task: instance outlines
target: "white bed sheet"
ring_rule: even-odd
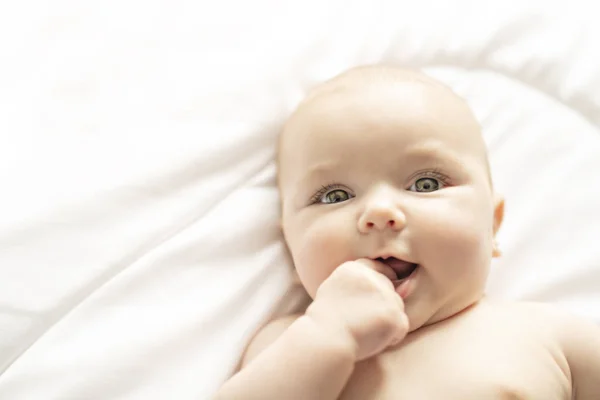
[[[283,120],[311,86],[354,65],[383,62],[424,69],[449,84],[469,101],[483,125],[496,184],[507,198],[506,218],[498,239],[505,256],[495,262],[488,289],[493,296],[549,301],[600,322],[600,191],[598,187],[600,164],[600,54],[596,42],[600,31],[585,3],[465,1],[458,2],[336,1],[229,1],[207,4],[190,1],[106,2],[97,3],[63,0],[52,2],[21,2],[0,6],[0,179],[3,188],[0,200],[0,399],[122,399],[207,398],[233,370],[249,337],[291,294],[292,269],[277,227],[278,209],[274,160],[276,136]]]

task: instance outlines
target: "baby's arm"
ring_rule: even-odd
[[[242,370],[222,386],[215,399],[221,399],[335,399],[339,396],[354,368],[355,356],[351,343],[340,340],[339,335],[333,335],[323,330],[308,317],[302,316],[290,324],[291,321],[280,320],[268,325],[257,335],[248,348],[243,361]]]
[[[558,329],[564,352],[571,372],[573,389],[574,399],[579,400],[596,400],[600,399],[600,327],[590,322],[571,316],[564,315],[558,319]]]

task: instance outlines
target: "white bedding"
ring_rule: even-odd
[[[483,125],[496,184],[506,197],[506,219],[498,239],[505,256],[495,263],[488,287],[492,296],[549,301],[600,322],[600,192],[598,188],[600,165],[600,28],[587,6],[573,1],[514,4],[492,1],[437,2],[359,1],[245,1],[204,2],[155,0],[146,2],[57,0],[52,2],[17,2],[0,6],[0,304],[0,399],[206,399],[233,370],[249,337],[285,300],[291,300],[292,270],[277,228],[278,209],[274,160],[276,136],[283,120],[311,86],[354,65],[381,62],[421,68],[446,82],[469,101]]]

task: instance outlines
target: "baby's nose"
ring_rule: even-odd
[[[405,216],[399,208],[389,204],[381,204],[372,204],[367,207],[358,220],[358,228],[361,233],[367,233],[376,230],[381,230],[390,229],[396,231],[401,230],[405,225]]]

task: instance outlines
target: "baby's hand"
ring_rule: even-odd
[[[388,347],[397,344],[406,336],[409,326],[402,299],[394,290],[393,284],[389,278],[394,279],[396,275],[389,267],[382,263],[368,259],[361,259],[342,264],[323,282],[317,291],[314,301],[307,310],[306,315],[321,326],[338,335],[344,340],[350,340],[356,351],[356,360],[359,361],[380,353]]]

